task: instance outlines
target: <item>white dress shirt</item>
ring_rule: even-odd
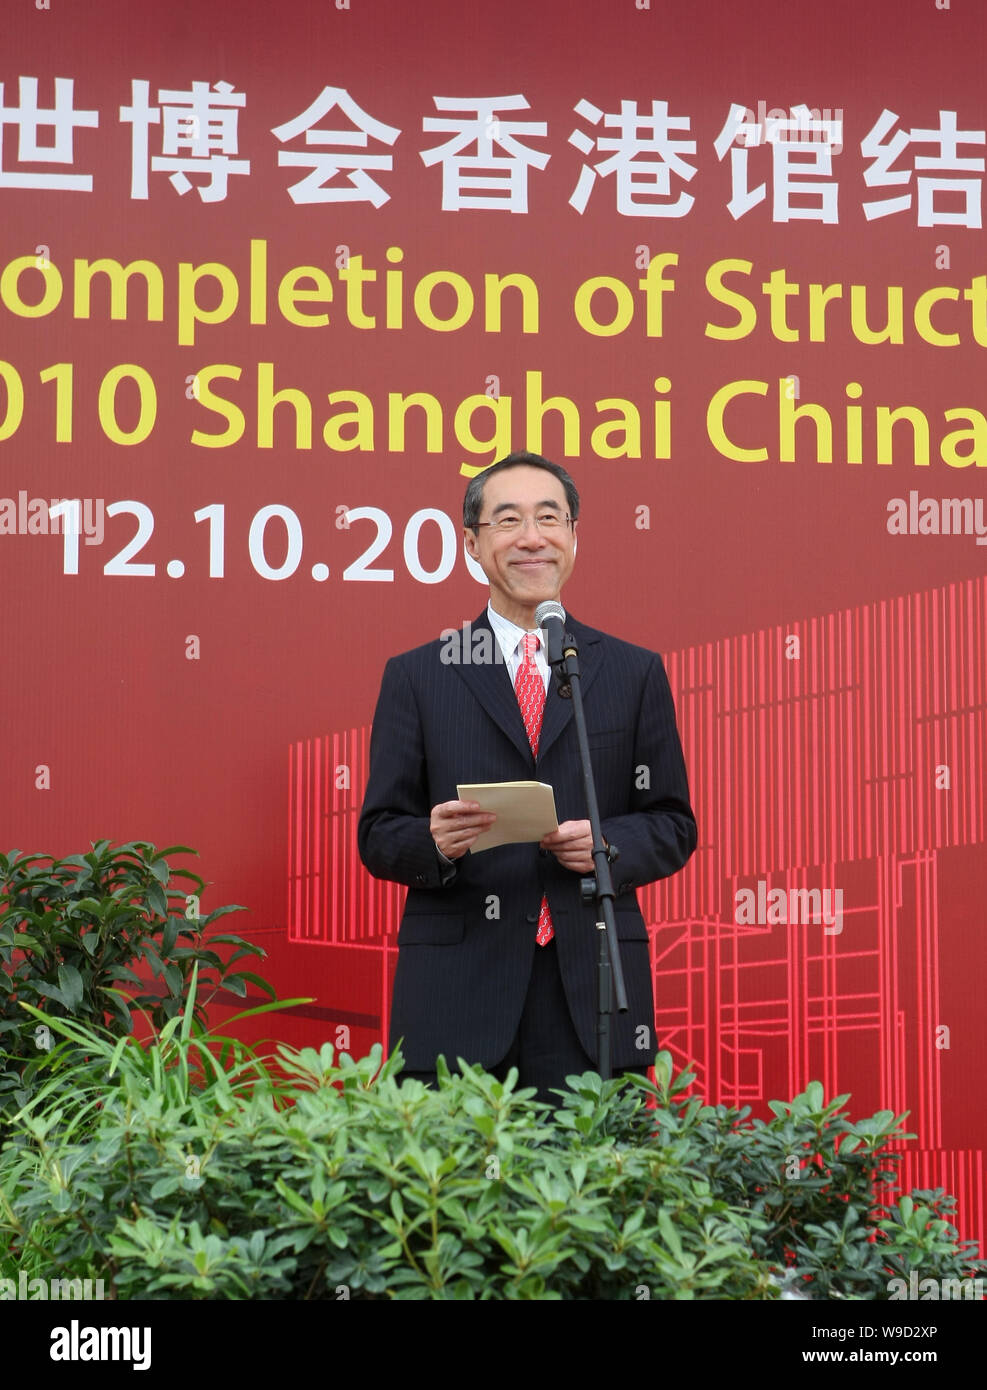
[[[495,611],[488,600],[487,614],[493,631],[504,657],[512,687],[515,683],[518,670],[524,655],[523,639],[527,631]],[[532,629],[539,640],[534,656],[535,662],[541,676],[547,694],[551,674],[546,657],[544,635],[541,629]],[[451,879],[456,861],[449,860],[436,845],[440,861],[449,872],[443,875],[443,883]]]
[[[539,638],[539,644],[534,655],[535,662],[542,677],[543,683],[547,694],[551,674],[546,658],[544,635],[540,628],[526,630],[498,613],[492,608],[492,602],[488,602],[487,614],[507,665],[512,687],[515,683],[518,669],[523,659],[523,638],[529,630]]]

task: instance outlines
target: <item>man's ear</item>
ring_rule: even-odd
[[[577,551],[578,543],[578,539],[574,533],[573,544],[573,556],[575,557]]]
[[[470,528],[464,528],[464,542],[467,553],[474,559],[478,559],[477,552],[477,537],[474,531]]]

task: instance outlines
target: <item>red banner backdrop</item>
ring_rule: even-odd
[[[58,1],[5,16],[0,125],[0,572],[8,641],[2,704],[2,846],[70,853],[99,837],[195,844],[212,885],[207,907],[242,901],[280,994],[314,999],[265,1023],[280,1038],[366,1048],[384,1032],[402,889],[368,879],[356,857],[354,829],[366,774],[368,729],[384,660],[480,613],[487,593],[462,556],[461,501],[466,477],[513,448],[530,447],[568,465],[583,495],[579,560],[565,600],[580,619],[665,654],[694,790],[701,848],[681,876],[641,892],[653,939],[660,1036],[711,1099],[760,1105],[817,1077],[863,1109],[909,1109],[918,1135],[905,1180],[958,1193],[964,1233],[984,1240],[985,1042],[978,996],[985,963],[985,472],[987,468],[984,21],[978,7],[945,1],[681,6],[623,0],[618,5],[299,0],[291,6],[107,1],[86,13]]]

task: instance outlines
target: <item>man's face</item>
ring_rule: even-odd
[[[466,529],[465,538],[468,553],[479,562],[490,584],[494,609],[523,626],[528,626],[535,607],[544,600],[557,599],[574,566],[575,526],[567,523],[540,531],[532,519],[553,514],[561,520],[569,513],[562,482],[543,469],[517,465],[493,476],[485,484],[480,522],[488,522],[511,516],[523,518],[523,527],[505,535],[495,527],[481,525],[477,535]]]

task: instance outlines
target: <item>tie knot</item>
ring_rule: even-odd
[[[523,638],[524,650],[524,660],[529,663],[533,663],[536,651],[541,643],[538,635],[533,633],[526,633]]]

